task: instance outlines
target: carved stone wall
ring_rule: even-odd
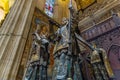
[[[97,25],[96,25],[93,27],[83,32],[82,31],[82,35],[88,42],[93,43],[95,43],[97,46],[98,47],[105,49],[107,53],[109,60],[115,75],[116,80],[120,80],[120,76],[119,78],[120,74],[120,24],[119,26],[120,22],[120,19],[117,14],[113,14],[113,16],[105,21]]]
[[[101,9],[102,8],[103,8],[110,3],[114,1],[112,0],[97,0],[94,4],[85,9],[81,15],[79,16],[79,20],[81,20],[85,18],[86,17],[93,15],[94,13],[95,12]]]
[[[98,37],[104,33],[111,30],[116,27],[112,16],[111,18],[110,18],[103,22],[97,25],[96,25],[93,27],[83,32],[82,31],[82,36],[87,40],[88,40]]]
[[[113,15],[110,15],[114,12],[119,13],[120,11],[119,7],[120,9],[120,4],[119,6],[120,2],[119,0],[105,0],[105,2],[101,4],[95,3],[97,4],[94,4],[86,9],[83,13],[84,14],[80,14],[79,17],[83,19],[80,19],[79,22],[79,26],[78,24],[80,31],[81,29],[81,32],[85,31],[90,28],[93,27],[93,26],[105,21],[107,19],[111,17]]]

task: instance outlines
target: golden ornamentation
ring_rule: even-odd
[[[78,9],[85,9],[86,8],[95,2],[97,0],[76,0],[78,7]]]
[[[5,18],[5,17],[9,11],[11,6],[13,5],[14,1],[15,0],[0,0],[0,24],[1,26],[2,22]]]

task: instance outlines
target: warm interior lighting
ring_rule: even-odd
[[[12,7],[13,4],[15,0],[0,0],[0,26],[2,22],[9,11],[10,7]]]
[[[3,9],[0,8],[0,24],[1,22],[4,18],[5,17],[5,13]]]

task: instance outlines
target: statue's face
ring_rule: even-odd
[[[62,24],[65,24],[69,21],[65,18],[62,19]]]
[[[45,32],[47,32],[47,27],[45,25],[45,28],[44,26],[42,30]]]

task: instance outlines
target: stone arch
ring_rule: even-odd
[[[115,75],[115,77],[116,79],[114,80],[120,80],[120,45],[113,44],[115,45],[111,45],[109,48],[107,54],[108,52],[108,57],[112,68]]]

